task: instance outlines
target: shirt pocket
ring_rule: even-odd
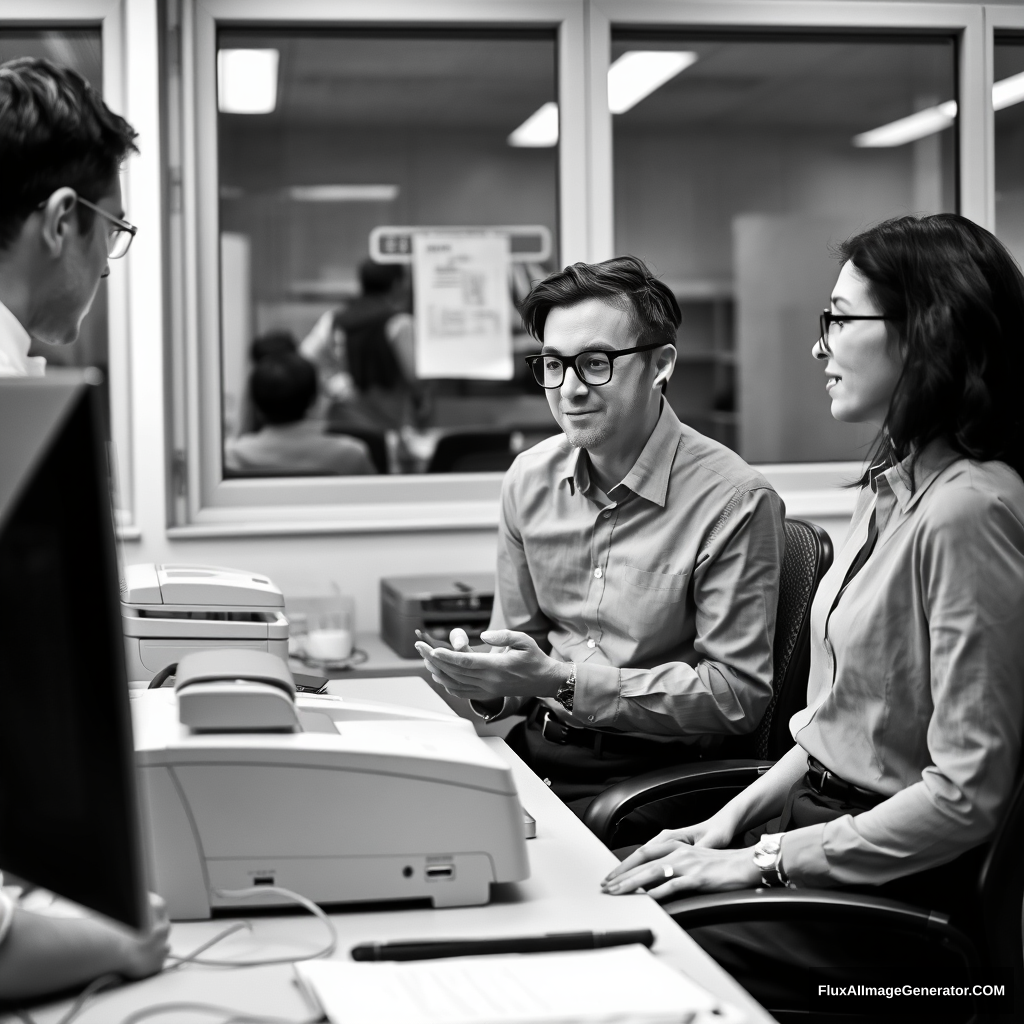
[[[626,605],[624,609],[628,633],[635,640],[652,641],[662,634],[681,625],[683,611],[679,606],[686,598],[690,573],[649,572],[626,564],[624,574],[624,597]]]

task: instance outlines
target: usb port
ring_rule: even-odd
[[[455,866],[452,864],[437,865],[427,865],[425,871],[426,879],[431,881],[436,880],[449,880],[455,877]]]
[[[273,875],[261,875],[254,877],[253,882],[254,886],[273,886],[275,883],[275,879]]]

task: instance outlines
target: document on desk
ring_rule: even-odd
[[[334,1024],[614,1024],[711,1024],[742,1024],[744,1016],[659,960],[641,945],[613,949],[521,955],[517,954],[404,962],[370,962],[308,961],[295,967],[301,984]]]

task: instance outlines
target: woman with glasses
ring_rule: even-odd
[[[795,744],[768,772],[708,820],[663,832],[625,860],[602,884],[612,894],[644,888],[657,898],[759,886],[848,887],[945,911],[962,924],[971,922],[973,886],[985,847],[1001,820],[1018,771],[1024,704],[1024,414],[1019,392],[1024,369],[1024,277],[996,237],[960,216],[892,219],[847,241],[839,250],[844,262],[812,354],[822,363],[833,416],[840,421],[877,423],[879,442],[864,474],[846,545],[818,588],[813,607],[808,706],[790,721]],[[882,981],[888,959],[902,982],[947,971],[942,957],[921,955],[920,975],[908,980],[904,938],[771,923],[696,928],[692,935],[770,1007],[801,1005],[812,982]]]

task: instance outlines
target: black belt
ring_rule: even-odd
[[[569,745],[583,747],[594,750],[598,754],[613,754],[651,756],[664,753],[683,746],[692,753],[693,746],[688,744],[658,742],[641,738],[615,734],[568,724],[561,721],[542,703],[537,701],[528,718],[528,724],[539,725],[541,734],[545,741],[560,745]]]
[[[808,755],[807,783],[811,789],[820,794],[842,800],[863,809],[870,809],[888,798],[883,795],[857,786],[844,780],[826,768],[812,756]]]

